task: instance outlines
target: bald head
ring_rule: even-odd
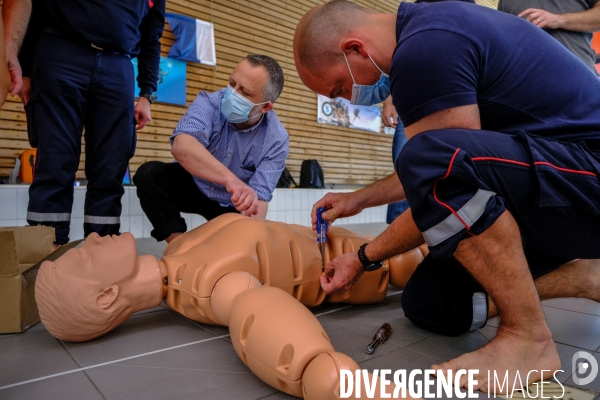
[[[345,0],[335,0],[313,8],[302,18],[297,27],[294,38],[294,60],[299,77],[308,88],[319,94],[331,97],[341,97],[351,100],[353,83],[361,85],[372,85],[380,79],[381,71],[389,72],[393,53],[396,43],[396,13],[383,14],[364,8]]]
[[[297,67],[300,65],[305,68],[312,70],[323,64],[330,65],[337,62],[343,62],[340,46],[341,39],[360,26],[364,24],[366,15],[373,15],[374,11],[361,7],[354,3],[344,0],[334,0],[325,4],[315,7],[303,16],[297,27],[294,38],[294,54]]]

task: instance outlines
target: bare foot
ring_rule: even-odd
[[[552,339],[549,331],[545,328],[545,333],[539,334],[530,339],[526,339],[501,325],[496,336],[490,343],[474,352],[465,354],[457,358],[438,365],[433,365],[431,369],[444,371],[453,370],[453,377],[459,369],[476,369],[480,372],[474,376],[477,383],[472,389],[490,393],[505,394],[511,391],[513,387],[520,388],[519,379],[524,387],[543,378],[541,370],[545,380],[551,378],[556,370],[561,366],[555,344]],[[468,388],[467,376],[463,376],[460,383],[461,387]],[[503,382],[506,375],[508,377],[507,384]],[[494,380],[494,372],[498,378]]]

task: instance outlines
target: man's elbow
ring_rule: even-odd
[[[185,150],[186,146],[182,145],[182,141],[179,136],[176,136],[173,141],[171,148],[171,153],[174,158],[179,161],[184,158],[185,154]]]
[[[174,143],[171,148],[171,153],[174,158],[179,161],[180,155],[180,153],[179,146],[178,146]]]
[[[178,149],[176,145],[174,143],[171,147],[171,153],[174,158],[177,158],[178,153]]]

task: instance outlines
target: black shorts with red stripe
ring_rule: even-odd
[[[513,215],[520,229],[524,246],[539,252],[564,258],[600,258],[600,153],[595,153],[582,144],[551,140],[522,132],[516,135],[511,135],[487,131],[454,129],[423,132],[410,139],[403,149],[397,161],[396,166],[417,226],[423,234],[434,259],[446,259],[451,257],[461,240],[483,233],[506,209]]]
[[[440,334],[455,335],[484,326],[487,319],[487,296],[484,289],[452,256],[460,241],[483,232],[506,210],[511,213],[520,228],[525,254],[534,279],[548,273],[569,261],[580,258],[595,259],[600,257],[600,153],[594,153],[586,145],[550,140],[522,132],[516,135],[477,130],[457,130],[426,131],[410,139],[401,152],[396,166],[417,226],[423,233],[431,253],[412,276],[403,293],[402,302],[406,316],[418,326]]]

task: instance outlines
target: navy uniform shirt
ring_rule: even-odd
[[[32,15],[20,55],[24,76],[30,76],[31,62],[34,48],[41,33],[48,30],[85,45],[93,44],[108,51],[138,57],[138,85],[142,94],[156,92],[160,52],[160,39],[164,28],[166,0],[32,0]]]
[[[600,142],[600,79],[575,56],[542,30],[532,24],[517,17],[484,7],[461,2],[449,2],[413,4],[403,2],[400,6],[397,19],[397,42],[390,73],[393,102],[406,127],[433,113],[454,107],[478,104],[483,129],[512,134],[523,130],[548,138],[576,142],[586,139],[591,142]]]

